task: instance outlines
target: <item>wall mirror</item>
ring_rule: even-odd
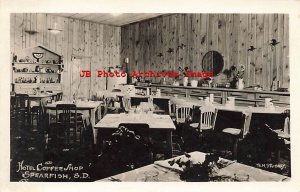
[[[213,72],[213,76],[216,76],[221,73],[222,69],[223,71],[224,63],[223,57],[219,52],[215,51],[208,51],[204,56],[202,60],[202,68],[203,72]]]

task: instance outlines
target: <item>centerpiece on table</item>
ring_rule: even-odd
[[[177,165],[182,168],[182,171],[180,175],[180,179],[186,181],[210,181],[210,178],[215,176],[216,175],[219,168],[218,169],[217,163],[219,159],[219,156],[214,154],[208,154],[205,156],[205,160],[202,162],[194,162],[190,154],[186,153],[183,157],[176,160],[170,160],[168,163],[172,166]]]

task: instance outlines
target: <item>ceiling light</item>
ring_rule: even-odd
[[[54,23],[54,28],[48,28],[49,31],[53,34],[60,34],[58,33],[62,32],[62,30],[57,28],[57,23]]]

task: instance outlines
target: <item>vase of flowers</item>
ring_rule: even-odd
[[[183,86],[187,86],[188,84],[188,77],[183,77]]]
[[[244,83],[243,79],[238,79],[238,81],[236,83],[236,88],[240,90],[244,88]]]
[[[238,89],[243,89],[244,87],[244,82],[243,77],[244,79],[245,66],[241,64],[237,67],[238,66],[234,65],[230,68],[231,76],[231,87],[234,87]]]
[[[187,86],[188,84],[188,76],[187,78],[186,74],[188,70],[188,67],[181,68],[183,67],[179,66],[178,69],[179,73],[177,77],[175,77],[179,80],[182,80],[183,86]]]

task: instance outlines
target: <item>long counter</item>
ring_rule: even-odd
[[[168,96],[176,94],[180,97],[189,97],[193,98],[204,97],[209,96],[209,94],[214,94],[214,100],[221,103],[225,103],[228,97],[235,97],[235,100],[238,105],[242,105],[263,106],[265,98],[272,98],[274,105],[285,106],[290,105],[290,92],[266,91],[261,91],[249,89],[245,89],[239,90],[240,89],[222,88],[201,87],[181,86],[166,85],[156,84],[151,84],[150,86],[136,86],[136,89],[145,89],[148,87],[153,91],[160,89],[162,94]]]

